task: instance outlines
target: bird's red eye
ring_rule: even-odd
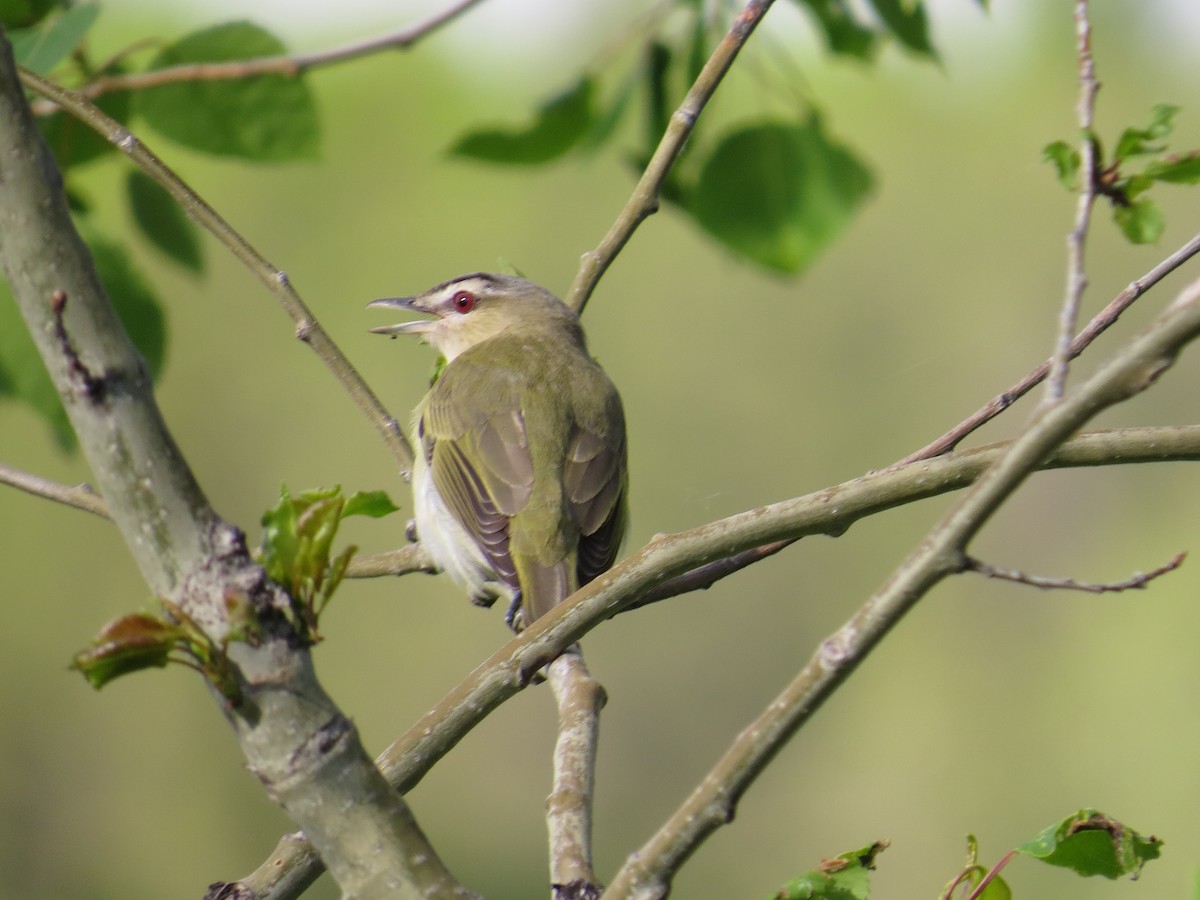
[[[466,313],[471,311],[475,305],[476,301],[475,297],[471,292],[463,290],[455,293],[452,299],[452,303],[455,309],[460,313]]]

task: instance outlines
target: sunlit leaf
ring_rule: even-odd
[[[449,151],[455,155],[495,163],[518,164],[536,164],[548,162],[567,153],[587,134],[593,123],[592,97],[595,85],[590,77],[585,76],[568,90],[552,99],[541,108],[533,122],[524,128],[512,129],[493,128],[476,130],[463,136]]]
[[[875,857],[888,846],[888,842],[881,841],[867,847],[824,860],[816,870],[810,871],[790,881],[772,896],[769,900],[868,900],[870,873],[875,867]]]
[[[317,154],[319,129],[314,99],[303,76],[289,77],[278,73],[233,79],[183,81],[144,89],[137,94],[137,110],[155,130],[180,143],[205,152],[260,161],[278,161],[313,157]],[[277,38],[256,25],[243,21],[223,24],[192,33],[161,51],[150,66],[157,69],[191,63],[205,63],[282,55],[286,49]]]
[[[843,231],[872,187],[872,175],[846,147],[829,140],[816,116],[801,125],[773,122],[745,127],[726,136],[706,160],[688,201],[689,209],[703,227],[736,252],[764,266],[786,273],[800,273],[828,243]]]
[[[195,224],[185,215],[180,207],[160,185],[140,170],[134,169],[129,172],[126,182],[127,193],[133,218],[140,231],[152,244],[177,263],[194,272],[203,272],[204,263],[199,233]]]
[[[381,518],[395,512],[399,509],[385,491],[373,491],[369,492],[358,492],[347,498],[342,514],[343,518],[355,515],[362,515],[374,518]]]
[[[1034,839],[1018,847],[1018,851],[1053,865],[1067,867],[1084,876],[1101,876],[1112,879],[1124,876],[1136,877],[1146,862],[1159,858],[1162,841],[1154,836],[1146,837],[1095,809],[1084,809],[1047,828]]]

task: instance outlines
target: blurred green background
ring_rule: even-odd
[[[876,69],[828,59],[792,4],[778,4],[742,62],[751,74],[783,53],[834,134],[870,161],[880,185],[851,230],[799,281],[765,275],[735,260],[670,209],[648,220],[602,283],[585,317],[592,348],[623,391],[632,439],[632,550],[651,537],[852,478],[904,455],[949,427],[1048,355],[1064,281],[1064,241],[1075,207],[1039,158],[1044,143],[1075,135],[1072,4],[994,0],[990,16],[966,0],[932,4],[939,68],[889,49]],[[707,900],[764,896],[823,857],[887,837],[874,882],[878,898],[935,897],[961,864],[969,831],[989,862],[1079,806],[1096,806],[1167,842],[1138,884],[1095,882],[1019,860],[1005,873],[1022,898],[1191,897],[1200,860],[1196,562],[1141,592],[1116,596],[1050,594],[966,576],[944,583],[907,619],[783,753],[678,878],[674,896]],[[616,151],[536,169],[503,170],[446,158],[443,150],[470,126],[518,121],[629,32],[640,3],[579,4],[577,22],[559,8],[543,32],[503,0],[489,0],[479,12],[415,47],[314,73],[326,133],[320,162],[261,168],[191,155],[148,133],[150,144],[281,269],[396,415],[404,418],[423,392],[433,357],[426,347],[369,336],[366,301],[507,263],[560,292],[623,204],[634,181]],[[65,665],[104,621],[150,601],[113,527],[87,515],[0,487],[5,639],[0,661],[0,896],[19,898],[184,898],[254,868],[288,826],[248,772],[209,693],[182,668],[130,677],[97,694]],[[812,539],[712,589],[617,618],[586,639],[587,661],[611,696],[603,721],[596,823],[598,873],[605,879],[654,831],[737,734],[896,565],[950,501],[944,498],[875,517],[836,540]],[[209,274],[194,282],[146,250],[137,259],[167,302],[170,349],[159,397],[170,425],[218,511],[258,538],[258,518],[280,487],[386,488],[407,508],[408,496],[379,440],[254,278],[208,240]],[[326,615],[315,657],[324,684],[379,751],[507,637],[499,612],[473,609],[445,578],[347,583]],[[517,696],[468,737],[410,796],[422,824],[455,873],[494,900],[544,895],[544,806],[555,715],[545,688]],[[973,549],[995,564],[1091,580],[1119,580],[1197,546],[1194,468],[1178,464],[1037,476],[984,532]],[[1093,7],[1102,135],[1145,122],[1153,102],[1182,105],[1173,147],[1200,147],[1200,26],[1181,4],[1096,0]],[[1159,247],[1127,247],[1100,208],[1089,251],[1088,315],[1198,229],[1197,193],[1161,190],[1169,226]],[[61,452],[31,412],[0,405],[0,460],[66,483],[88,480],[85,462]],[[253,16],[304,51],[384,31],[418,16],[413,4],[390,14],[316,23],[296,9]],[[1197,421],[1195,352],[1148,394],[1103,418],[1102,425]],[[146,11],[111,3],[97,28],[96,57],[145,36],[174,36],[214,20],[211,13]],[[76,175],[115,229],[128,230],[116,198],[124,163],[111,161]],[[775,107],[750,74],[712,109],[728,121],[766,116]],[[372,553],[403,542],[402,515],[348,526],[346,537]],[[1114,331],[1124,336],[1169,301],[1187,276],[1175,276]],[[1025,404],[977,438],[1006,437],[1029,415]],[[327,881],[312,896],[337,896]]]

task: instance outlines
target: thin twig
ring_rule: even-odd
[[[774,0],[750,0],[734,21],[729,31],[712,53],[679,107],[672,115],[662,138],[626,204],[598,246],[583,255],[580,268],[566,297],[567,304],[581,314],[600,279],[640,224],[658,209],[661,188],[705,107],[751,34],[770,8]]]
[[[411,467],[412,452],[396,419],[391,416],[317,320],[291,285],[286,273],[274,266],[164,163],[139,139],[76,92],[70,91],[20,66],[20,78],[25,87],[53,100],[117,147],[176,200],[187,215],[211,233],[262,281],[275,296],[295,325],[296,337],[307,344],[326,365],[379,432],[406,477]]]
[[[1145,573],[1139,572],[1120,582],[1102,583],[1081,582],[1071,578],[1052,578],[1029,574],[1021,571],[997,567],[973,557],[966,557],[964,571],[972,571],[989,578],[1009,581],[1046,590],[1069,590],[1093,593],[1112,593],[1144,589],[1152,581],[1181,567],[1187,552],[1181,552],[1167,563]]]
[[[1075,222],[1067,238],[1068,268],[1066,293],[1060,314],[1058,335],[1046,392],[1046,402],[1055,403],[1061,398],[1064,390],[1071,353],[1072,336],[1075,331],[1083,295],[1087,285],[1084,257],[1091,213],[1095,196],[1096,172],[1096,149],[1093,137],[1093,122],[1096,94],[1098,89],[1091,47],[1091,30],[1087,0],[1075,0],[1075,15],[1079,69],[1079,93],[1077,113],[1081,134],[1080,160],[1080,185]]]
[[[1200,252],[1200,234],[1196,234],[1189,241],[1142,276],[1132,282],[1105,307],[1076,337],[1070,347],[1071,358],[1077,357],[1101,334],[1117,321],[1123,312],[1161,280]],[[954,450],[962,440],[1004,411],[1046,378],[1052,362],[1047,360],[946,433],[930,443],[893,464],[890,468],[901,467],[920,460],[934,458]]]
[[[417,572],[433,573],[438,570],[420,543],[414,543],[385,553],[357,556],[350,561],[345,577],[350,578],[371,578],[389,576],[399,576]]]
[[[386,34],[307,54],[279,55],[223,62],[185,64],[141,72],[101,76],[80,87],[78,92],[91,100],[115,91],[135,91],[177,82],[235,80],[270,74],[295,77],[310,69],[342,62],[387,50],[404,50],[477,5],[482,0],[461,0],[421,21]],[[52,113],[57,103],[47,102],[34,105],[34,113],[40,116]]]
[[[547,676],[558,710],[558,730],[553,757],[553,786],[546,803],[547,825],[549,837],[551,896],[554,900],[592,900],[600,895],[600,888],[592,866],[592,813],[600,711],[606,700],[603,688],[588,672],[579,647],[575,644],[547,667]]]
[[[110,518],[104,499],[87,483],[72,486],[66,485],[25,472],[4,464],[0,462],[0,484],[7,484],[31,494],[89,512],[106,519]]]
[[[1014,849],[1005,854],[987,873],[966,899],[967,900],[979,900],[988,886],[999,874],[1017,855],[1018,851]]]

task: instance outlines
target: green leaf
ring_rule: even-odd
[[[0,0],[0,23],[9,33],[10,40],[13,31],[33,25],[46,16],[54,7],[54,0]]]
[[[1076,191],[1081,158],[1079,152],[1065,141],[1059,140],[1046,145],[1043,149],[1043,159],[1055,166],[1058,182],[1069,191]]]
[[[1146,837],[1095,809],[1084,809],[1047,828],[1032,840],[1018,847],[1018,851],[1053,865],[1070,868],[1085,877],[1100,875],[1110,879],[1126,876],[1136,877],[1146,862],[1159,857],[1162,841],[1154,836]]]
[[[60,448],[68,452],[76,447],[76,437],[57,393],[33,341],[28,332],[6,281],[0,276],[0,397],[7,397],[26,404],[45,420]]]
[[[61,16],[44,22],[33,28],[11,32],[8,36],[12,44],[15,61],[40,74],[46,75],[77,48],[96,21],[101,7],[95,3],[83,3],[66,9]]]
[[[769,900],[867,900],[869,893],[869,874],[874,868],[875,857],[888,846],[888,841],[881,841],[867,847],[845,853],[833,858],[823,860],[817,870],[809,871],[785,884]]]
[[[923,3],[918,0],[870,0],[871,4],[892,35],[904,46],[910,50],[921,55],[936,59],[937,53],[930,41],[928,30],[928,22]]]
[[[1149,163],[1144,170],[1142,174],[1154,180],[1170,183],[1181,184],[1193,184],[1200,183],[1200,151],[1193,151],[1185,155],[1169,157]]]
[[[264,531],[258,557],[269,577],[287,590],[292,605],[293,623],[300,637],[311,644],[319,641],[318,625],[320,615],[342,579],[356,547],[348,547],[335,556],[331,555],[331,548],[341,520],[347,515],[384,516],[396,509],[384,492],[357,493],[348,499],[342,495],[340,487],[308,490],[293,498],[285,486],[281,486],[280,502],[263,514],[262,521]]]
[[[395,512],[399,509],[384,490],[367,492],[357,492],[349,497],[341,514],[343,518],[355,515],[362,515],[374,518],[382,518]]]
[[[673,57],[673,53],[670,47],[660,41],[652,41],[646,50],[645,71],[647,106],[647,116],[646,155],[648,160],[659,143],[668,126],[672,112],[669,100],[668,77]]]
[[[7,396],[27,404],[45,419],[61,448],[70,451],[76,447],[75,436],[62,404],[37,350],[25,327],[7,283],[0,279],[0,396]],[[157,380],[163,368],[165,356],[165,322],[161,306],[119,245],[89,235],[87,227],[81,227],[107,294],[128,333],[146,360],[151,377]]]
[[[725,136],[703,165],[700,176],[687,201],[689,211],[705,229],[736,252],[768,268],[791,274],[802,271],[848,224],[873,185],[870,172],[847,148],[828,139],[817,116],[802,124],[771,122],[745,127]]]
[[[315,103],[304,77],[269,74],[237,79],[186,81],[149,88],[137,94],[137,111],[160,133],[186,146],[209,153],[260,161],[277,161],[310,158],[317,156],[319,132]],[[284,45],[270,33],[247,21],[220,24],[191,34],[161,51],[151,64],[151,70],[185,64],[247,59],[284,54]]]
[[[92,646],[74,656],[71,667],[83,673],[94,688],[99,689],[115,678],[127,673],[151,667],[164,667],[170,660],[170,655],[183,635],[181,629],[153,615],[138,613],[120,617],[106,624],[92,641]]]
[[[1167,104],[1157,104],[1152,108],[1150,124],[1144,129],[1125,128],[1118,141],[1115,152],[1115,160],[1119,162],[1133,156],[1162,152],[1164,147],[1155,143],[1169,135],[1173,128],[1172,120],[1179,111],[1179,107]]]
[[[865,60],[872,58],[877,48],[877,36],[875,32],[856,20],[847,0],[798,0],[813,14],[822,30],[828,47],[832,52]]]
[[[98,272],[111,302],[130,337],[145,359],[151,378],[157,382],[164,368],[166,351],[166,331],[165,316],[159,299],[143,278],[121,245],[90,234],[85,234]]]
[[[196,273],[203,272],[204,263],[198,229],[169,194],[160,185],[139,169],[133,169],[128,175],[126,185],[130,207],[135,223],[147,239],[172,260]]]
[[[1144,198],[1125,205],[1114,206],[1113,212],[1114,220],[1131,243],[1138,244],[1154,243],[1160,238],[1165,228],[1165,220],[1157,203],[1149,198]]]
[[[594,92],[594,81],[585,75],[574,85],[542,106],[533,122],[523,129],[480,129],[464,135],[448,152],[458,156],[495,163],[527,165],[544,163],[565,155],[588,133],[593,123],[592,97]]]
[[[634,70],[624,80],[611,101],[603,111],[593,114],[592,121],[586,132],[580,140],[580,147],[590,150],[598,148],[611,138],[625,113],[628,109],[640,83],[641,77],[639,72]]]
[[[51,115],[38,119],[37,123],[60,168],[65,170],[108,154],[118,152],[114,145],[75,117],[61,111],[57,111]],[[130,118],[132,107],[132,94],[123,90],[100,95],[94,102],[99,109],[120,123],[125,124]]]

